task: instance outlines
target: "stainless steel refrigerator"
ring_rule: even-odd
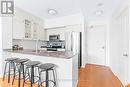
[[[80,32],[66,32],[65,35],[65,47],[66,51],[71,51],[75,54],[79,53],[78,54],[78,67],[80,68],[82,64],[82,33]]]

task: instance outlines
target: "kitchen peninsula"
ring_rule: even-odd
[[[39,61],[43,63],[52,63],[56,65],[57,67],[56,66],[57,77],[57,81],[58,87],[75,87],[77,83],[78,79],[78,56],[76,53],[75,56],[72,52],[60,51],[47,51],[43,50],[45,51],[36,50],[38,51],[34,50],[25,49],[23,50],[15,50],[8,49],[4,50],[4,52],[5,58],[12,57],[25,58],[29,58],[31,60],[35,61]]]

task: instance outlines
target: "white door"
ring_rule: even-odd
[[[88,55],[87,59],[87,63],[101,65],[105,65],[106,64],[105,57],[106,59],[105,54],[105,49],[106,45],[105,47],[105,42],[106,36],[105,38],[106,33],[105,35],[106,31],[106,29],[105,25],[98,25],[90,27],[89,27],[87,31],[87,55]]]

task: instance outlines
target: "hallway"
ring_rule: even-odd
[[[79,70],[79,82],[77,87],[124,87],[119,80],[112,72],[108,67],[96,65],[87,64],[86,67]]]

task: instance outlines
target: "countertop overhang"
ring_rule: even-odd
[[[14,53],[28,54],[33,55],[42,56],[51,57],[60,58],[69,59],[76,55],[77,54],[72,53],[74,52],[66,51],[52,51],[38,50],[38,51],[30,49],[17,50],[7,49],[2,50],[4,51]]]

